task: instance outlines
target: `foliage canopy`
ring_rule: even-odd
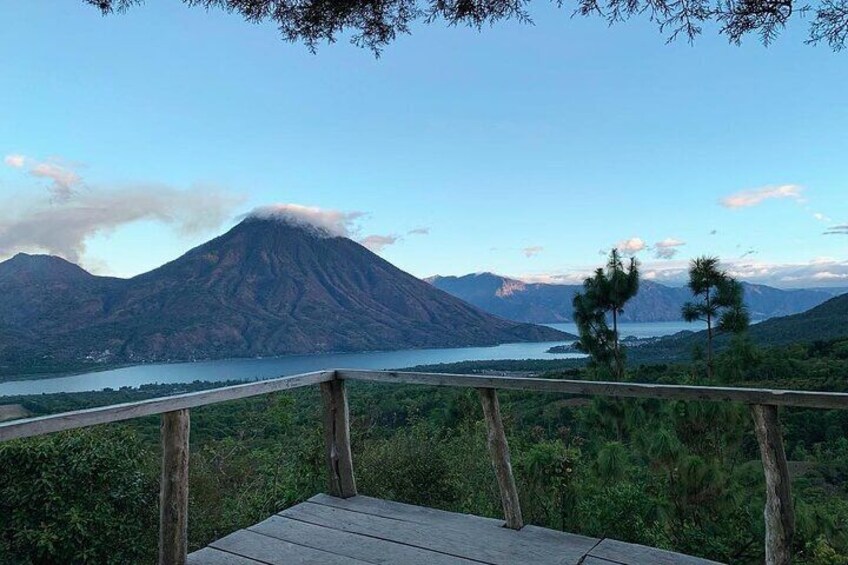
[[[236,13],[251,23],[272,23],[278,27],[283,38],[291,42],[303,42],[313,51],[320,42],[334,42],[341,34],[349,34],[353,43],[378,53],[401,34],[409,34],[412,24],[419,21],[430,24],[440,20],[452,26],[465,25],[477,29],[505,20],[533,23],[529,13],[530,0],[181,0],[187,5]],[[836,51],[843,49],[848,38],[848,0],[818,0],[807,3],[794,0],[575,0],[572,14],[600,17],[613,24],[638,16],[646,17],[657,25],[670,41],[682,36],[691,41],[703,32],[704,26],[715,27],[732,42],[739,44],[747,35],[756,34],[765,45],[771,43],[793,18],[808,17],[810,21],[808,43],[824,43]],[[82,0],[107,14],[141,4],[144,0]],[[566,0],[554,0],[557,6],[566,8]]]
[[[704,256],[692,260],[690,264],[688,286],[696,300],[685,303],[682,308],[682,317],[686,322],[703,321],[707,323],[707,363],[708,375],[712,378],[713,350],[713,337],[714,329],[729,333],[740,334],[746,330],[750,322],[750,317],[744,302],[744,291],[741,284],[721,269],[718,257]]]
[[[116,426],[56,434],[27,440],[18,440],[0,444],[0,536],[0,563],[133,563],[142,560],[148,547],[155,543],[157,516],[156,478],[149,470],[154,461],[151,451],[128,429]]]
[[[618,317],[624,310],[625,304],[639,292],[639,271],[637,261],[632,257],[626,269],[618,249],[611,250],[606,266],[596,270],[592,277],[585,279],[583,292],[576,294],[573,300],[574,317],[580,336],[577,348],[591,355],[594,362],[602,365],[611,364],[619,378],[623,378],[624,368],[623,353],[619,344]],[[607,325],[607,315],[611,316],[613,324],[612,330]]]

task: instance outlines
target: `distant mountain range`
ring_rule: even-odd
[[[437,276],[426,279],[432,285],[495,315],[517,321],[534,323],[572,322],[572,301],[574,294],[580,291],[581,286],[538,283],[528,283],[489,273],[478,273],[458,277],[450,276]],[[784,290],[762,285],[743,283],[745,290],[745,299],[753,319],[763,319],[799,313],[814,307],[832,298],[837,291],[814,289]],[[687,287],[672,287],[650,281],[643,280],[637,295],[625,308],[621,321],[641,322],[680,321],[681,306],[692,297]]]
[[[128,279],[95,276],[59,257],[20,254],[0,264],[0,366],[12,367],[58,360],[80,360],[114,363],[256,356],[317,352],[492,345],[506,342],[563,340],[572,337],[547,327],[506,320],[482,311],[398,269],[354,241],[276,219],[248,218],[225,234],[148,273]]]

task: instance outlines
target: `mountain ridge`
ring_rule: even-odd
[[[425,278],[427,282],[493,314],[518,321],[534,323],[572,322],[572,300],[574,295],[582,289],[581,285],[564,285],[545,283],[531,283],[487,272],[458,276],[436,276]],[[746,292],[746,301],[754,319],[762,319],[799,313],[821,304],[835,295],[825,290],[813,289],[798,289],[786,290],[752,283],[742,282]],[[641,322],[680,321],[680,307],[692,297],[688,288],[667,286],[653,281],[642,280],[638,294],[625,308],[621,321]]]
[[[783,345],[800,342],[824,341],[843,338],[848,336],[848,293],[834,297],[813,308],[797,314],[766,320],[750,327],[748,331],[757,342],[772,345]]]
[[[490,345],[521,341],[555,341],[569,339],[568,335],[549,328],[497,318],[411,276],[351,240],[273,219],[248,218],[223,234],[152,270],[128,279],[95,276],[63,259],[48,256],[18,255],[0,264],[0,333],[11,337],[0,346],[0,360],[27,358],[86,359],[112,363],[247,357],[317,352]]]

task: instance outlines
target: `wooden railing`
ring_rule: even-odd
[[[172,396],[8,422],[0,424],[0,442],[127,420],[147,416],[161,414],[161,429],[162,459],[160,491],[159,565],[184,565],[187,559],[188,493],[188,464],[189,458],[190,408],[198,407],[318,384],[323,387],[337,383],[335,371],[322,371]]]
[[[160,496],[159,564],[180,565],[186,563],[187,549],[189,436],[191,408],[319,384],[324,407],[324,430],[329,494],[346,498],[357,494],[350,443],[349,410],[345,380],[474,388],[478,390],[487,427],[487,440],[500,491],[506,526],[521,530],[523,522],[496,390],[500,389],[622,398],[650,398],[671,400],[736,402],[750,405],[766,478],[766,503],[764,513],[766,528],[766,564],[790,563],[794,523],[789,474],[778,417],[778,406],[824,409],[848,409],[848,394],[762,389],[608,382],[387,371],[328,370],[168,397],[9,422],[0,424],[0,442],[159,414],[161,415],[162,468]]]

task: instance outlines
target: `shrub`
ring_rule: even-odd
[[[156,547],[157,517],[156,476],[151,465],[155,458],[143,446],[134,434],[124,428],[112,426],[105,428],[77,431],[0,444],[0,562],[32,564],[61,563],[132,563],[152,560]]]

